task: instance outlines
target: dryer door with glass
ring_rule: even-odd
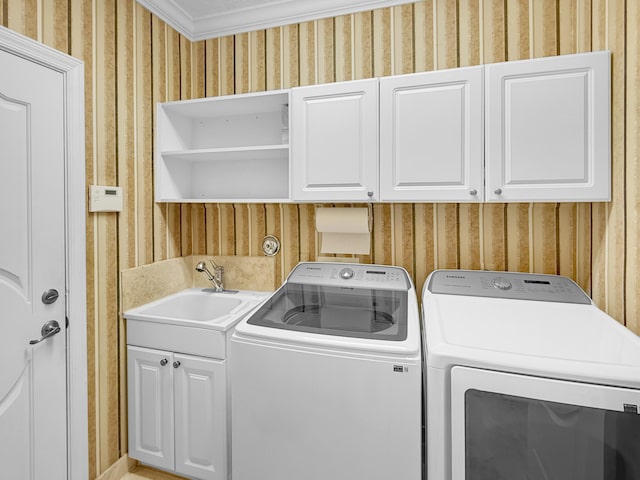
[[[456,366],[451,369],[451,455],[453,480],[544,480],[548,479],[577,480],[630,480],[640,478],[640,390],[559,380]]]

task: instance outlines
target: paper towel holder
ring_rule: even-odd
[[[368,220],[370,229],[374,228],[373,227],[373,215],[374,213],[373,204],[369,202],[370,203],[363,204],[362,207],[366,207],[368,211]],[[332,208],[327,206],[326,204],[317,203],[313,205],[315,210],[316,211],[321,208]],[[343,208],[350,208],[354,205],[347,205],[340,207]]]
[[[265,256],[275,256],[280,250],[280,242],[278,238],[274,235],[267,235],[263,238],[262,245],[262,249]]]

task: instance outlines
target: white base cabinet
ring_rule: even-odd
[[[225,480],[227,476],[227,398],[225,361],[132,346],[128,346],[128,372],[129,456],[150,465],[191,477],[206,480]]]

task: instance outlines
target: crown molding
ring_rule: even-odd
[[[411,0],[283,0],[261,1],[250,7],[241,8],[218,13],[214,12],[215,2],[211,2],[211,13],[196,17],[180,5],[180,0],[137,0],[137,2],[149,10],[191,41],[202,40],[314,20],[409,3]]]

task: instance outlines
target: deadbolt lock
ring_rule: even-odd
[[[59,292],[55,289],[49,289],[43,293],[41,298],[43,303],[48,305],[49,304],[53,304],[57,300],[59,296]]]

